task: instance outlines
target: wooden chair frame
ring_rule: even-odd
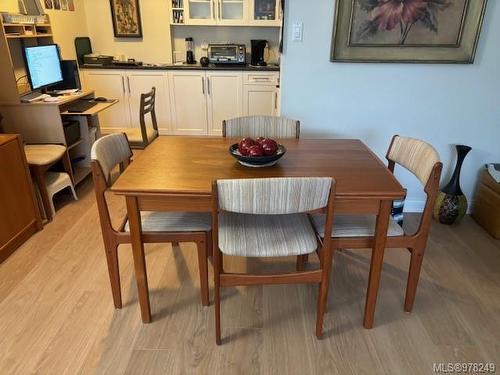
[[[217,181],[213,181],[212,186],[212,226],[213,230],[212,237],[213,244],[212,249],[213,255],[214,279],[216,345],[222,345],[221,334],[220,303],[220,287],[281,284],[314,283],[319,283],[319,292],[317,304],[316,335],[318,339],[322,337],[324,315],[326,310],[331,267],[332,267],[332,260],[331,241],[326,241],[318,242],[318,247],[317,252],[320,262],[320,269],[309,271],[300,271],[288,273],[258,274],[251,274],[229,273],[224,272],[223,263],[223,254],[219,248],[218,237],[218,219],[219,213],[223,211],[219,207]],[[325,229],[326,238],[331,238],[331,234],[333,222],[335,191],[335,181],[333,180],[326,210],[326,222],[327,226]]]
[[[411,312],[414,304],[423,259],[427,244],[433,213],[434,204],[438,193],[440,178],[443,166],[441,162],[434,163],[434,165],[424,188],[427,197],[426,202],[417,231],[411,235],[406,233],[401,236],[388,236],[386,242],[386,248],[406,248],[410,253],[410,260],[406,291],[404,306],[404,312]],[[369,237],[353,237],[331,238],[332,249],[342,249],[346,248],[353,249],[373,248],[374,242],[374,236]],[[396,163],[389,158],[389,154],[393,145],[394,141],[398,135],[394,135],[386,155],[389,170],[394,173]],[[298,259],[298,268],[303,268],[307,258]]]
[[[118,248],[120,244],[131,244],[132,240],[129,232],[124,231],[128,219],[127,215],[123,218],[117,230],[115,230],[112,224],[109,209],[106,200],[105,194],[110,187],[107,182],[102,168],[97,160],[91,160],[91,166],[94,186],[105,250],[108,269],[114,304],[115,308],[119,309],[122,308],[121,286],[118,257]],[[209,306],[208,267],[208,253],[211,242],[211,231],[205,232],[142,232],[142,241],[145,243],[165,243],[194,242],[197,246],[200,278],[201,300],[203,306]],[[132,160],[130,158],[119,164],[120,174],[124,171]]]
[[[295,121],[296,127],[295,135],[295,139],[299,139],[300,137],[300,121],[296,120],[298,121]],[[227,124],[226,120],[223,120],[222,125],[222,136],[225,138],[227,135]],[[274,116],[269,116],[272,117]]]
[[[147,126],[145,120],[145,116],[150,112],[153,128],[157,133],[156,137],[158,137],[158,128],[155,108],[156,104],[156,89],[154,86],[150,92],[141,94],[140,105],[140,124],[141,130],[142,142],[138,143],[134,142],[130,142],[131,148],[144,149],[150,144],[147,134]]]

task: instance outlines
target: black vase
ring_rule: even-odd
[[[460,187],[460,179],[461,169],[465,158],[471,149],[471,147],[464,145],[456,145],[457,155],[457,163],[453,174],[448,184],[439,192],[434,209],[434,218],[443,224],[451,225],[460,221],[467,211],[468,204],[467,200]]]

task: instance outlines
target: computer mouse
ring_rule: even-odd
[[[93,101],[98,102],[107,102],[108,100],[107,98],[103,97],[98,97],[93,99],[95,100]]]

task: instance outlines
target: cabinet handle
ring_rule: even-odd
[[[204,77],[201,77],[202,85],[202,93],[205,94],[205,82]]]
[[[211,95],[211,85],[209,77],[207,77],[207,83],[208,95]]]
[[[275,92],[275,109],[277,110],[278,106],[278,102],[277,104],[278,98],[278,94],[279,93]]]
[[[131,92],[130,79],[128,75],[127,77],[128,91],[130,95]]]
[[[218,18],[222,20],[222,13],[221,4],[220,0],[218,0]]]
[[[213,0],[212,3],[212,13],[214,21],[216,19],[215,10],[215,0]]]
[[[123,94],[125,94],[125,85],[124,78],[123,76],[121,77],[122,81],[122,86]]]

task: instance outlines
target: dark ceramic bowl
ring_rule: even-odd
[[[256,157],[245,156],[240,153],[238,149],[238,144],[237,143],[230,146],[229,153],[241,164],[248,167],[268,167],[276,164],[279,159],[286,153],[286,149],[283,145],[279,144],[276,154],[268,156],[264,156]]]

